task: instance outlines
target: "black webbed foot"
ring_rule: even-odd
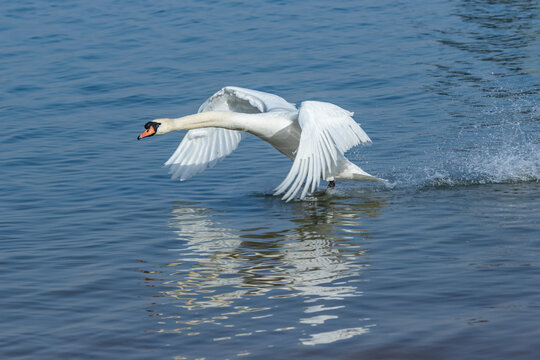
[[[314,192],[311,196],[316,197],[320,197],[326,194],[327,192],[327,190],[332,189],[335,187],[335,183],[334,181],[330,181],[326,189]]]

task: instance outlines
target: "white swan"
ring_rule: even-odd
[[[382,180],[369,174],[345,158],[344,152],[356,145],[371,143],[370,138],[351,117],[353,114],[333,104],[315,101],[303,101],[299,109],[278,96],[258,91],[233,87],[225,87],[213,95],[201,105],[197,114],[171,119],[164,118],[151,121],[145,125],[145,130],[137,139],[182,130],[189,130],[174,153],[165,164],[169,166],[173,179],[186,180],[222,159],[236,149],[243,136],[243,132],[248,132],[266,141],[292,160],[293,164],[286,178],[275,190],[275,195],[284,194],[282,199],[289,201],[297,197],[302,199],[317,189],[321,178],[330,182],[329,187],[334,187],[334,180]]]

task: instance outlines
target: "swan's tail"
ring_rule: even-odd
[[[353,180],[366,181],[373,181],[387,183],[388,181],[369,174],[364,172],[364,174],[353,174]]]
[[[388,183],[388,181],[384,179],[379,178],[368,173],[356,165],[352,163],[348,163],[346,168],[337,176],[335,176],[335,180],[348,180],[371,181],[375,181],[379,182]]]

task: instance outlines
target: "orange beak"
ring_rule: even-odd
[[[156,131],[153,126],[151,126],[139,135],[137,139],[139,140],[146,137],[153,135],[157,132]]]

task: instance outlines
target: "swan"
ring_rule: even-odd
[[[361,144],[370,144],[371,140],[358,123],[351,118],[354,114],[330,103],[315,101],[303,101],[299,108],[276,95],[249,89],[227,86],[213,95],[202,104],[196,114],[171,119],[162,117],[145,123],[145,131],[139,135],[138,139],[164,134],[175,131],[189,130],[174,153],[165,163],[173,179],[186,180],[212,166],[235,150],[246,132],[252,134],[269,143],[281,153],[293,160],[292,166],[287,176],[275,190],[274,196],[283,194],[282,199],[288,202],[296,198],[304,199],[308,194],[313,194],[320,184],[321,179],[329,181],[328,188],[334,188],[334,181],[349,180],[385,181],[366,172],[345,157],[344,153],[352,147]]]

